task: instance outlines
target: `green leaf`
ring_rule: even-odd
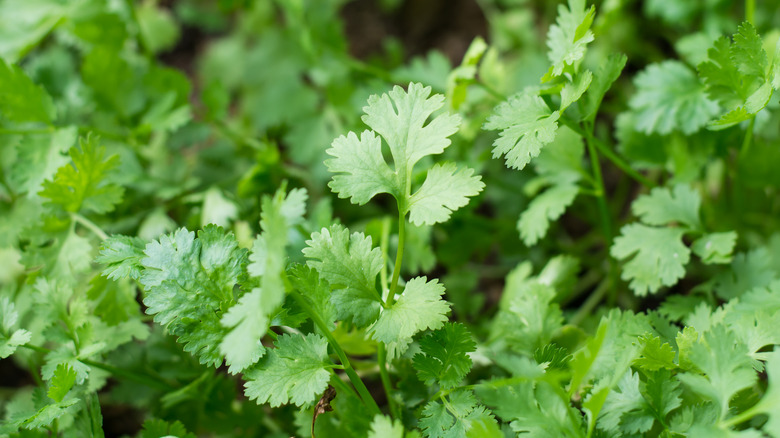
[[[722,264],[729,263],[732,258],[732,254],[736,243],[737,233],[733,231],[726,232],[706,234],[695,240],[691,246],[693,252],[702,259],[705,264]]]
[[[194,434],[188,432],[182,423],[178,421],[175,421],[171,423],[158,419],[152,419],[150,420],[146,420],[143,424],[143,430],[141,431],[140,438],[162,438],[166,437],[187,438],[197,438]]]
[[[71,367],[64,363],[60,363],[57,367],[51,380],[47,394],[49,398],[53,399],[57,403],[61,402],[76,382],[77,374]]]
[[[546,235],[551,221],[557,220],[573,202],[579,192],[579,187],[575,184],[564,183],[555,185],[547,190],[542,194],[533,199],[526,210],[522,213],[518,222],[517,228],[524,243],[528,246],[533,246],[542,238]]]
[[[327,355],[328,342],[319,335],[311,334],[304,336],[285,334],[279,337],[275,343],[276,349],[270,349],[258,368],[251,369],[246,375],[245,392],[246,396],[260,404],[268,403],[273,407],[289,403],[302,406],[312,403],[327,387],[330,376],[327,368],[331,365]]]
[[[593,78],[593,74],[588,70],[586,70],[579,74],[570,82],[566,82],[561,91],[561,104],[559,110],[560,112],[564,112],[571,104],[579,100],[588,89]]]
[[[302,221],[307,195],[304,189],[294,189],[286,195],[284,184],[273,197],[264,196],[262,200],[261,226],[262,234],[255,240],[250,258],[251,262],[247,268],[248,274],[261,277],[260,286],[241,297],[239,301],[225,312],[220,321],[223,326],[229,329],[229,333],[224,337],[219,347],[229,367],[228,372],[236,374],[258,361],[265,352],[260,340],[266,333],[269,327],[271,317],[283,303],[285,295],[284,272],[287,255],[286,248],[291,228]]]
[[[615,239],[610,251],[611,255],[619,260],[628,260],[624,266],[621,278],[630,282],[629,287],[639,296],[657,292],[663,286],[672,286],[685,275],[685,266],[690,258],[690,250],[682,243],[683,230],[672,228],[655,228],[636,223],[624,226],[621,230],[621,235]]]
[[[443,327],[420,339],[419,342],[422,353],[416,354],[413,359],[413,364],[420,378],[426,385],[431,386],[438,383],[442,389],[450,389],[456,387],[468,373],[471,369],[472,362],[468,354],[476,350],[476,345],[469,330],[460,323],[446,323]]]
[[[32,335],[29,331],[22,329],[16,329],[16,325],[18,320],[18,312],[16,311],[15,304],[6,297],[0,298],[0,328],[2,328],[0,335],[0,359],[5,359],[14,353],[18,346],[22,345],[30,341]]]
[[[147,293],[144,299],[148,314],[154,315],[154,320],[165,327],[185,345],[184,350],[198,357],[201,363],[218,367],[223,362],[219,346],[225,331],[219,321],[223,309],[233,300],[234,288],[246,262],[246,251],[237,247],[238,243],[233,235],[214,225],[207,225],[197,236],[183,228],[148,244],[144,252],[147,256],[140,261],[144,267],[140,281]]]
[[[6,64],[4,60],[0,58],[0,116],[4,119],[14,122],[39,122],[51,124],[55,117],[55,108],[50,97],[43,88],[35,84],[18,66]]]
[[[303,249],[303,254],[309,259],[307,265],[318,271],[320,276],[334,288],[332,302],[338,313],[338,319],[350,319],[361,328],[375,321],[379,315],[380,297],[376,287],[376,277],[382,267],[383,257],[379,248],[372,248],[372,240],[361,233],[353,233],[350,237],[349,230],[340,225],[333,225],[329,228],[323,228],[319,233],[315,232],[307,243],[308,247]]]
[[[595,5],[587,9],[585,0],[569,0],[568,6],[558,5],[558,16],[554,25],[550,26],[547,43],[549,48],[548,57],[552,65],[546,76],[560,76],[567,65],[573,65],[584,57],[587,44],[593,41],[594,37],[593,33],[590,29],[595,13]]]
[[[106,152],[104,147],[98,145],[98,139],[94,136],[90,136],[80,140],[80,150],[75,147],[70,150],[72,165],[68,164],[58,170],[52,181],[44,181],[40,196],[50,199],[53,204],[59,205],[67,211],[76,213],[82,210],[86,210],[101,214],[112,211],[115,205],[121,201],[125,189],[106,180],[111,171],[119,165],[119,158],[115,155],[105,158]]]
[[[640,357],[634,361],[634,365],[648,371],[656,371],[660,369],[675,369],[676,367],[674,360],[676,353],[668,343],[661,343],[660,337],[647,334],[638,340],[641,347],[640,353]]]
[[[773,81],[772,71],[768,62],[768,56],[763,47],[763,42],[751,23],[745,22],[739,26],[737,33],[733,35],[733,44],[725,37],[717,40],[713,48],[708,51],[708,60],[698,65],[699,73],[707,86],[708,94],[730,110],[711,125],[712,129],[724,129],[751,118],[768,104],[772,95]]]
[[[450,143],[448,137],[456,132],[460,123],[460,116],[445,114],[434,117],[428,124],[424,123],[437,110],[443,106],[444,96],[437,94],[431,95],[431,88],[415,83],[410,83],[406,91],[396,85],[391,92],[381,96],[373,95],[369,97],[367,106],[363,108],[365,115],[361,118],[367,125],[384,138],[390,149],[395,167],[395,172],[399,187],[406,188],[406,181],[414,165],[422,158],[428,155],[442,153]]]
[[[400,420],[394,420],[389,417],[382,415],[376,415],[371,424],[371,429],[367,438],[404,438],[404,428]]]
[[[675,185],[672,191],[668,188],[657,187],[651,190],[650,194],[641,196],[632,203],[632,212],[648,225],[665,225],[671,223],[679,223],[687,226],[694,230],[702,229],[699,217],[699,210],[701,203],[701,199],[697,191],[686,185]]]
[[[389,307],[383,309],[378,318],[369,328],[368,332],[373,339],[387,344],[388,356],[392,358],[397,357],[405,351],[411,342],[414,335],[426,329],[439,329],[447,319],[450,304],[441,298],[445,291],[443,285],[439,284],[437,278],[428,282],[426,277],[417,277],[408,281],[401,296]]]
[[[331,148],[326,151],[332,158],[324,162],[330,172],[335,174],[328,185],[341,198],[350,198],[351,202],[362,206],[379,193],[387,193],[399,198],[404,195],[397,183],[396,175],[385,162],[381,148],[381,139],[370,131],[364,131],[359,138],[352,132],[333,141]]]
[[[459,391],[449,395],[449,402],[445,405],[435,400],[428,403],[422,411],[422,417],[419,422],[419,426],[422,430],[425,437],[434,438],[475,437],[480,436],[484,438],[499,438],[503,436],[497,428],[486,427],[485,423],[496,424],[492,415],[485,407],[478,404],[473,394],[469,391]],[[490,431],[485,435],[475,435],[476,431],[484,430]]]
[[[657,64],[652,64],[635,76],[634,83],[637,89],[636,94],[630,99],[629,104],[636,117],[636,130],[648,134],[658,133],[664,135],[678,130],[686,134],[693,134],[708,123],[719,111],[718,105],[706,96],[705,90],[694,73],[684,64],[678,61],[665,61]]]
[[[582,107],[582,112],[585,120],[594,120],[603,99],[607,92],[620,75],[625,67],[628,58],[622,54],[610,54],[605,61],[603,61],[594,75],[593,80],[584,97]]]
[[[173,48],[180,36],[180,32],[177,23],[168,10],[157,7],[155,3],[141,3],[135,10],[136,18],[140,32],[141,39],[150,52],[154,54],[164,50]]]
[[[495,108],[493,113],[484,125],[484,129],[493,130],[500,130],[499,137],[493,144],[493,159],[505,155],[506,165],[511,168],[521,170],[529,163],[531,159],[537,157],[544,146],[552,142],[555,138],[558,126],[557,121],[561,115],[559,111],[552,112],[541,97],[530,92],[522,92],[513,96]]]
[[[628,370],[623,376],[618,383],[616,388],[610,390],[602,407],[597,423],[598,427],[603,430],[617,432],[621,430],[621,425],[624,417],[633,412],[641,411],[645,405],[645,401],[640,392],[639,385],[639,375]],[[641,424],[633,426],[629,432],[635,433],[648,431],[652,427],[653,417],[649,417],[649,425],[646,416]]]
[[[134,280],[139,280],[142,268],[141,259],[145,257],[144,250],[145,244],[144,240],[137,237],[131,237],[119,235],[114,235],[103,241],[101,245],[100,255],[94,260],[98,263],[105,265],[102,274],[112,280],[120,280],[128,277]]]
[[[78,132],[76,127],[66,127],[54,131],[50,134],[30,134],[23,137],[17,147],[17,160],[8,173],[9,181],[18,193],[26,193],[31,197],[36,195],[41,190],[44,180],[51,179],[56,173],[58,169],[68,163],[69,159],[66,153],[76,142]]]
[[[755,288],[769,286],[771,282],[777,278],[777,274],[773,269],[771,265],[772,256],[766,248],[758,248],[749,252],[737,254],[733,259],[731,263],[730,269],[718,273],[714,279],[716,293],[720,298],[727,300],[738,297]]]
[[[703,375],[695,372],[682,373],[677,377],[693,391],[710,400],[714,401],[719,408],[720,418],[724,418],[729,409],[729,403],[736,393],[752,385],[755,381],[757,376],[751,365],[751,359],[748,353],[747,346],[739,341],[734,333],[720,324],[703,334],[698,341],[692,344],[687,354],[688,358]]]
[[[475,196],[484,189],[485,185],[481,180],[481,175],[473,176],[474,170],[468,168],[457,170],[455,163],[435,164],[428,172],[425,180],[421,187],[409,198],[408,207],[410,214],[410,221],[416,225],[431,225],[448,220],[452,212],[466,205],[469,197]]]

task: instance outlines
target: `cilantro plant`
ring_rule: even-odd
[[[443,49],[422,53],[406,36],[385,40],[368,55],[359,53],[372,39],[353,30],[371,14],[438,28],[433,17],[451,18],[430,2],[378,2],[375,11],[339,1],[133,2],[39,0],[28,2],[0,1],[0,407],[0,436],[266,437],[479,438],[528,437],[780,437],[780,237],[777,219],[780,63],[780,27],[774,2],[600,2],[572,0],[553,5],[495,0],[477,2],[488,29],[482,37],[439,35]]]

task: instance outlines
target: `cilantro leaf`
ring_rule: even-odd
[[[419,344],[422,352],[415,355],[413,359],[413,364],[420,378],[426,385],[430,386],[438,382],[441,388],[448,389],[456,387],[471,369],[472,362],[468,354],[476,350],[476,346],[471,334],[466,327],[458,323],[446,323],[443,327],[420,339]]]
[[[609,254],[619,260],[631,259],[625,264],[621,278],[630,282],[629,286],[637,295],[641,296],[658,291],[661,286],[672,286],[685,275],[685,266],[690,258],[690,250],[682,243],[683,230],[672,228],[655,228],[635,223],[624,226],[621,230],[621,235],[615,239]]]
[[[548,57],[552,65],[546,76],[560,76],[567,65],[573,65],[584,57],[587,44],[594,40],[594,35],[590,29],[595,13],[595,5],[586,10],[586,0],[569,0],[568,6],[558,5],[558,16],[555,23],[549,28],[547,44],[549,48]]]
[[[593,73],[586,69],[585,71],[575,76],[575,78],[571,81],[567,81],[564,85],[561,91],[561,102],[559,110],[560,112],[564,112],[570,105],[579,100],[588,89],[593,78]]]
[[[479,405],[473,394],[469,391],[459,391],[451,394],[446,405],[435,400],[430,402],[424,407],[419,424],[425,437],[432,438],[467,437],[474,438],[478,436],[486,438],[497,438],[503,436],[497,426],[492,414],[483,406]]]
[[[719,111],[718,104],[710,100],[705,94],[705,90],[694,73],[680,61],[665,61],[658,64],[652,64],[635,76],[634,83],[638,91],[629,101],[630,108],[636,115],[636,130],[648,134],[658,133],[664,135],[676,130],[688,134],[694,133],[707,124]]]
[[[146,420],[143,424],[143,429],[141,432],[140,438],[160,438],[170,436],[181,438],[196,438],[194,434],[188,432],[182,423],[178,421],[175,421],[171,423],[158,419],[153,419],[151,420]]]
[[[64,363],[60,363],[57,367],[51,380],[47,395],[57,403],[61,402],[76,382],[77,374],[71,367]]]
[[[705,264],[723,264],[731,262],[733,250],[735,246],[737,237],[737,233],[733,231],[728,232],[714,233],[706,234],[695,240],[691,246],[692,251],[701,258]]]
[[[708,52],[708,60],[698,65],[699,73],[707,86],[708,94],[730,110],[719,119],[711,124],[712,129],[723,129],[753,117],[767,105],[772,95],[773,81],[773,71],[768,64],[768,56],[763,47],[763,41],[751,23],[745,22],[738,27],[737,33],[733,35],[733,44],[725,37],[719,38]]]
[[[692,344],[687,354],[688,358],[704,375],[694,372],[688,372],[678,375],[679,380],[692,390],[708,399],[713,400],[719,408],[720,418],[724,418],[729,408],[729,402],[737,392],[752,385],[757,377],[752,368],[747,346],[738,340],[735,334],[720,324],[703,334],[698,341]]]
[[[7,358],[16,351],[17,347],[30,341],[32,335],[29,331],[22,329],[15,329],[18,319],[18,313],[13,302],[6,297],[0,298],[0,328],[3,330],[0,333],[0,359]]]
[[[639,388],[639,375],[629,370],[623,376],[618,383],[616,388],[610,390],[602,407],[597,424],[602,430],[618,432],[624,417],[633,412],[641,411],[644,407],[645,403]],[[630,433],[645,432],[652,428],[653,419],[649,418],[649,425],[646,418],[640,425],[634,425],[633,430],[625,430]]]
[[[340,225],[333,225],[313,234],[307,243],[308,247],[303,249],[303,253],[309,260],[306,264],[319,272],[320,276],[334,288],[332,302],[338,313],[338,319],[350,319],[361,328],[376,320],[379,315],[380,297],[376,287],[376,277],[381,269],[383,258],[379,248],[372,248],[372,240],[361,233],[349,234],[349,230]]]
[[[575,184],[564,183],[555,185],[547,190],[542,194],[533,199],[526,210],[522,213],[518,222],[517,227],[523,241],[527,246],[531,246],[537,243],[540,239],[546,235],[550,222],[558,219],[573,202],[579,192],[579,187]]]
[[[389,307],[383,308],[378,319],[368,328],[368,333],[376,340],[388,344],[388,357],[397,357],[405,351],[416,333],[426,329],[439,329],[447,319],[450,304],[441,298],[445,291],[443,285],[439,284],[437,278],[428,282],[426,277],[417,277],[408,281],[401,296]]]
[[[262,200],[261,226],[262,234],[255,240],[247,269],[250,275],[261,276],[260,287],[252,290],[241,297],[238,303],[228,309],[221,319],[221,324],[231,330],[223,339],[219,348],[224,355],[230,373],[236,373],[253,364],[263,356],[264,349],[260,341],[269,328],[271,315],[282,305],[285,296],[284,275],[288,237],[291,227],[301,222],[305,211],[306,191],[302,189],[293,189],[289,194],[285,194],[285,187],[281,187],[273,197],[264,196]]]
[[[676,368],[674,361],[676,353],[668,343],[661,343],[660,337],[647,334],[638,339],[639,345],[641,346],[640,357],[634,360],[634,364],[640,367],[644,370],[651,371],[656,371],[660,369],[672,369]]]
[[[688,185],[681,184],[675,186],[672,191],[664,187],[656,187],[647,195],[640,196],[637,200],[632,203],[632,212],[648,225],[664,225],[675,222],[679,222],[695,230],[700,229],[699,211],[701,200],[699,194]]]
[[[327,368],[330,364],[327,353],[328,341],[318,335],[310,334],[304,336],[286,334],[279,336],[275,344],[276,348],[269,350],[266,356],[257,368],[253,368],[246,374],[245,395],[259,404],[269,403],[273,407],[289,403],[301,406],[311,403],[326,389],[330,376]]]
[[[144,252],[147,256],[140,261],[144,268],[139,281],[147,291],[144,301],[148,313],[154,316],[155,322],[167,327],[170,332],[179,337],[179,342],[185,344],[185,350],[199,357],[200,363],[217,366],[223,361],[219,346],[225,332],[220,322],[220,315],[226,304],[233,300],[233,290],[246,262],[246,251],[239,248],[235,236],[214,225],[208,225],[196,235],[183,228],[148,244]]]
[[[36,195],[41,189],[44,181],[53,177],[59,168],[70,162],[66,152],[76,143],[77,133],[76,127],[68,127],[56,130],[49,134],[31,134],[23,137],[17,146],[17,161],[8,173],[9,181],[15,186],[15,190],[20,193],[26,193],[30,196]]]
[[[39,122],[51,124],[55,117],[55,108],[50,97],[43,88],[35,84],[18,66],[6,64],[4,60],[0,58],[0,116],[7,120],[15,122]]]
[[[364,131],[359,138],[351,131],[347,136],[342,136],[334,140],[331,148],[326,151],[333,158],[325,161],[328,170],[335,174],[328,185],[341,198],[349,198],[354,204],[363,205],[379,193],[388,193],[398,198],[403,195],[397,183],[396,176],[384,160],[381,149],[381,139],[370,131]]]
[[[495,108],[493,113],[484,125],[484,129],[493,130],[500,130],[499,137],[493,144],[493,159],[505,155],[506,165],[510,168],[521,170],[529,163],[532,158],[537,157],[544,146],[554,140],[558,126],[557,121],[560,117],[560,111],[552,112],[541,97],[528,91],[516,94]]]
[[[389,146],[396,169],[396,175],[399,187],[406,188],[406,181],[414,165],[422,158],[428,155],[442,153],[450,143],[448,137],[456,132],[460,122],[460,116],[445,114],[434,117],[428,124],[424,123],[434,112],[443,106],[444,96],[437,94],[430,96],[431,88],[415,83],[410,83],[406,91],[397,86],[390,92],[381,96],[373,95],[368,99],[368,105],[363,108],[365,115],[361,118],[368,126],[383,137]]]
[[[468,197],[475,196],[484,189],[485,185],[481,180],[480,176],[473,176],[474,171],[468,168],[457,170],[456,165],[452,163],[434,165],[428,172],[425,180],[421,187],[409,199],[408,207],[410,212],[410,221],[416,225],[429,225],[446,221],[450,216],[452,212],[468,204]]]
[[[424,156],[442,153],[450,143],[448,137],[456,132],[460,122],[460,116],[446,114],[438,115],[426,124],[434,112],[443,106],[443,96],[437,94],[430,96],[431,88],[410,82],[407,92],[397,86],[390,92],[381,96],[373,95],[369,97],[363,120],[373,131],[364,131],[359,138],[353,133],[337,138],[326,152],[334,158],[325,161],[328,170],[336,174],[328,186],[342,198],[350,198],[351,202],[362,205],[380,193],[388,193],[395,197],[402,215],[411,212],[411,221],[416,224],[431,224],[447,220],[451,212],[467,204],[467,198],[477,194],[485,187],[479,176],[473,176],[473,170],[467,169],[456,173],[454,164],[437,165],[430,169],[423,185],[410,197],[413,166]],[[390,148],[394,169],[390,169],[382,154],[381,140],[375,133],[379,134]]]
[[[106,151],[104,147],[98,145],[97,137],[90,136],[80,141],[80,150],[74,147],[69,152],[73,165],[68,164],[58,170],[52,181],[44,181],[40,196],[50,199],[52,203],[62,206],[67,212],[78,212],[84,209],[100,214],[112,211],[115,205],[120,202],[124,193],[124,189],[117,185],[106,181],[109,172],[118,166],[119,161],[117,155],[105,158]]]
[[[597,112],[602,100],[612,85],[620,75],[625,67],[628,58],[622,54],[611,54],[602,63],[594,75],[592,82],[582,101],[582,112],[584,119],[592,121],[596,116]]]
[[[94,260],[98,263],[105,265],[102,274],[112,280],[117,280],[128,277],[135,280],[140,278],[142,268],[141,263],[141,259],[145,257],[144,252],[145,242],[141,239],[137,237],[131,237],[119,235],[114,235],[103,241],[99,256]]]
[[[395,420],[383,415],[376,415],[371,424],[371,429],[367,438],[404,438],[404,428],[402,424],[399,420]]]

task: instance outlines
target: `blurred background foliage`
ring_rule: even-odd
[[[360,118],[366,97],[415,80],[448,97],[448,110],[461,113],[465,121],[444,156],[476,169],[486,183],[486,191],[442,226],[410,228],[407,242],[408,274],[427,273],[443,278],[456,315],[483,339],[501,325],[482,324],[494,316],[507,273],[523,261],[539,269],[556,253],[580,254],[580,260],[558,259],[547,266],[579,278],[559,300],[565,309],[575,308],[596,279],[587,272],[603,268],[605,252],[594,203],[581,198],[539,244],[530,249],[521,243],[516,226],[518,217],[543,184],[533,172],[508,171],[501,160],[491,160],[491,144],[496,134],[480,130],[489,113],[505,96],[537,83],[548,67],[544,35],[555,17],[558,1],[526,0],[0,0],[0,80],[8,82],[14,63],[49,95],[27,114],[0,113],[0,284],[4,292],[17,297],[32,290],[38,276],[82,274],[97,291],[108,287],[88,266],[98,247],[75,231],[65,212],[52,211],[38,192],[69,159],[67,153],[79,136],[94,135],[120,162],[107,181],[124,188],[124,201],[105,214],[82,213],[107,232],[153,238],[182,226],[195,229],[212,222],[233,230],[245,247],[259,231],[260,197],[274,192],[286,179],[290,187],[306,187],[310,196],[310,218],[296,238],[299,248],[309,233],[338,220],[381,241],[382,217],[396,214],[389,199],[359,208],[330,194],[324,152],[336,136],[366,128]],[[593,71],[609,53],[626,53],[628,67],[604,100],[595,131],[655,180],[694,181],[703,177],[714,199],[730,203],[723,177],[732,145],[743,142],[739,132],[716,136],[704,130],[687,138],[675,132],[643,131],[627,108],[636,86],[631,79],[652,63],[678,58],[692,73],[716,38],[734,33],[745,15],[743,3],[724,0],[607,0],[596,2],[595,40],[584,63]],[[108,356],[121,357],[124,367],[151,370],[161,378],[192,382],[159,399],[153,389],[125,382],[113,382],[100,395],[107,435],[136,434],[145,415],[184,420],[188,430],[243,431],[248,435],[283,431],[278,423],[295,420],[305,435],[308,418],[288,408],[278,417],[266,416],[263,407],[241,401],[235,382],[223,373],[201,367],[158,328],[151,329],[145,344],[125,343]],[[780,124],[776,99],[756,120],[755,147],[763,152],[739,162],[750,169],[740,183],[751,190],[737,202],[745,215],[715,216],[718,229],[741,229],[748,223],[759,232],[739,235],[748,243],[763,240],[765,231],[776,229],[780,204],[777,197]],[[625,216],[638,189],[618,169],[607,167],[605,177],[615,217]],[[754,23],[771,48],[780,35],[780,1],[758,1]],[[0,362],[2,392],[14,391],[40,378],[7,359]],[[139,313],[132,285],[124,284],[114,293],[126,295],[126,312]],[[25,324],[34,324],[34,298],[16,302]],[[54,273],[33,269],[55,259],[71,271]],[[621,304],[640,310],[647,303],[635,299]],[[15,361],[35,360],[21,352]],[[697,278],[707,278],[706,266]]]

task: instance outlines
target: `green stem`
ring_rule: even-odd
[[[744,158],[747,154],[749,150],[752,143],[755,121],[755,116],[751,117],[751,118],[747,128],[740,152],[740,159]]]
[[[178,388],[162,380],[159,380],[150,376],[141,374],[126,370],[102,363],[86,359],[79,359],[79,361],[85,364],[108,372],[115,376],[146,385],[146,386],[164,391],[172,391]]]
[[[755,405],[743,412],[739,414],[724,421],[720,422],[720,426],[724,428],[730,428],[749,420],[755,416],[765,412],[759,408],[760,403]]]
[[[142,374],[119,368],[106,364],[86,359],[77,359],[83,364],[109,372],[113,376],[119,378],[123,378],[127,380],[142,384],[146,386],[164,391],[174,391],[176,387],[161,379],[148,375]],[[23,344],[22,347],[41,353],[48,354],[53,350],[30,344]]]
[[[405,241],[405,215],[399,205],[399,221],[398,246],[394,268],[391,281],[390,288],[386,302],[387,308],[393,304],[399,278],[403,256]]]
[[[754,24],[755,12],[755,0],[746,0],[745,5],[745,18],[749,23]]]
[[[398,404],[393,396],[393,388],[387,368],[387,356],[386,347],[383,342],[379,342],[378,349],[378,362],[380,370],[380,377],[386,394],[392,417],[400,419],[401,415]]]
[[[382,288],[382,292],[381,294],[384,301],[385,299],[385,293],[388,289],[388,277],[387,273],[388,259],[389,237],[391,225],[391,218],[387,216],[383,218],[382,223],[380,241],[380,247],[383,257],[383,263],[380,272],[380,283]]]
[[[570,324],[575,326],[579,324],[589,315],[590,315],[595,308],[601,301],[606,293],[610,289],[611,281],[608,279],[604,279],[583,304],[569,321]]]
[[[85,217],[77,213],[71,213],[70,215],[73,221],[83,226],[88,229],[92,232],[102,240],[106,240],[108,237],[107,233],[106,233],[98,226],[96,224]]]
[[[588,132],[576,123],[566,117],[561,117],[559,120],[568,127],[579,134],[588,141],[588,137],[590,137],[590,141],[598,150],[602,154],[630,177],[646,187],[651,188],[656,185],[634,169],[619,156],[614,152],[605,143]]]
[[[332,334],[329,327],[316,311],[298,291],[293,290],[290,293],[324,335],[335,352],[344,368],[345,372],[360,396],[364,404],[369,408],[372,416],[382,413],[381,411],[365,385],[355,371],[350,362],[346,354]]]
[[[0,129],[0,135],[19,135],[40,134],[49,134],[53,132],[53,128],[44,128],[40,129]]]

